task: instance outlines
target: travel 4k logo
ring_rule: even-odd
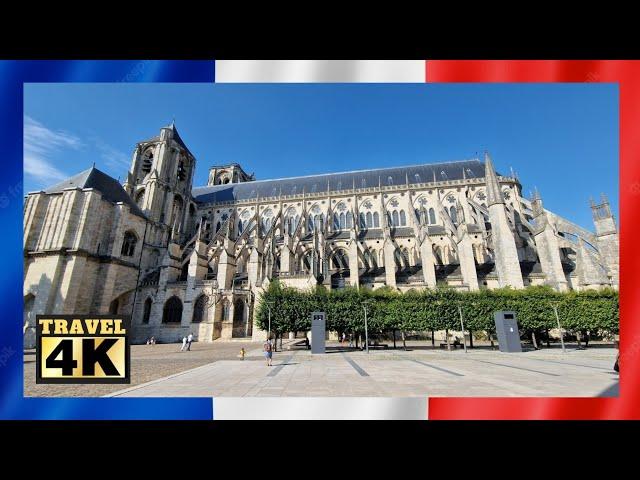
[[[130,319],[126,316],[37,315],[36,368],[36,383],[80,384],[78,383],[130,383],[130,346],[129,339]]]

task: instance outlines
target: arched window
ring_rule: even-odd
[[[340,249],[335,252],[332,258],[332,262],[333,268],[338,269],[345,269],[349,268],[348,256],[344,250]]]
[[[312,216],[309,216],[308,221],[307,229],[309,232],[313,232],[314,230],[314,220]]]
[[[346,226],[346,221],[345,214],[346,213],[342,212],[339,217],[339,225],[341,230],[345,228]]]
[[[162,323],[181,323],[182,311],[183,308],[182,303],[178,297],[172,296],[165,304],[163,310],[163,314]]]
[[[370,250],[366,250],[364,254],[364,258],[366,263],[366,267],[370,269],[374,269],[377,268],[376,256],[375,253]]]
[[[359,213],[360,228],[363,229],[367,228],[366,217],[364,212]]]
[[[236,267],[236,273],[241,274],[239,273],[244,273],[245,265],[245,260],[241,255],[237,262]]]
[[[392,213],[392,226],[399,226],[400,222],[399,223],[399,218],[398,211],[394,210]]]
[[[121,251],[121,256],[133,256],[135,249],[137,241],[137,237],[133,231],[127,231],[124,235]]]
[[[404,249],[396,249],[394,253],[394,257],[396,265],[399,268],[404,268],[409,266],[409,261],[408,252],[407,250],[403,248]]]
[[[406,226],[406,215],[404,210],[400,210],[400,225],[402,226]]]
[[[184,203],[180,195],[176,195],[174,198],[173,205],[172,214],[169,225],[173,227],[175,224],[176,230],[180,231],[180,224],[182,217],[183,207]]]
[[[378,212],[374,212],[373,217],[373,225],[375,228],[379,228],[380,225],[379,216]]]
[[[334,217],[333,226],[334,230],[339,230],[340,228],[340,224],[339,215],[336,211],[336,213],[334,213]]]
[[[187,171],[184,160],[181,158],[179,162],[177,172],[177,176],[179,181],[183,181],[186,179],[187,175]]]
[[[143,155],[142,168],[142,172],[144,175],[148,174],[151,170],[153,162],[153,146],[145,151]]]
[[[366,217],[366,224],[367,228],[373,228],[373,217],[371,212],[367,212]]]
[[[457,208],[452,206],[450,209],[450,216],[453,223],[456,224],[458,223],[457,212]]]
[[[353,228],[353,216],[352,212],[348,212],[346,216],[346,227],[350,229]]]
[[[144,324],[148,324],[150,319],[151,310],[152,304],[152,299],[148,297],[145,301],[144,306],[142,322]]]
[[[239,220],[238,223],[238,233],[240,233],[241,234],[243,230],[244,225],[243,224],[242,220]]]
[[[301,268],[304,272],[308,272],[311,271],[312,267],[312,252],[308,252],[302,257]]]
[[[435,212],[433,208],[430,208],[429,211],[429,223],[433,225],[436,224],[436,219]]]
[[[230,316],[230,305],[228,301],[226,300],[225,300],[223,305],[222,316],[222,320],[225,321],[229,320]]]
[[[194,308],[192,323],[199,323],[203,321],[205,316],[206,307],[208,302],[208,297],[205,295],[201,295],[195,303]]]

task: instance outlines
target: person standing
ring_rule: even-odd
[[[264,342],[263,348],[265,357],[267,364],[267,366],[272,366],[272,345],[271,340],[269,337],[265,343]]]
[[[190,351],[192,342],[193,340],[193,334],[191,333],[190,332],[187,338],[187,350]]]
[[[182,346],[180,350],[181,351],[185,351],[187,342],[187,337],[185,336],[183,336],[182,342]]]

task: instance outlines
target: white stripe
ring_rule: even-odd
[[[426,62],[422,60],[215,60],[215,81],[225,83],[301,83],[344,82],[390,83],[424,83],[426,79]]]
[[[217,397],[213,399],[214,409],[214,420],[372,420],[427,420],[427,399],[423,397],[389,398],[369,397]]]

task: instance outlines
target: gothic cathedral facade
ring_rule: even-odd
[[[506,287],[518,288],[546,284],[559,291],[618,287],[618,229],[606,198],[591,204],[596,232],[585,229],[545,209],[538,191],[530,199],[524,198],[518,177],[497,174],[490,157],[462,161],[258,181],[238,164],[211,166],[206,187],[192,187],[196,161],[173,124],[161,129],[158,136],[137,144],[124,185],[94,167],[42,191],[27,194],[24,209],[24,314],[25,348],[34,346],[36,314],[130,314],[132,319],[133,342],[142,342],[153,335],[161,342],[174,342],[190,332],[200,341],[239,338],[264,339],[267,333],[254,326],[254,313],[261,293],[272,279],[300,289],[322,284],[331,289],[352,286],[375,289],[384,285],[402,291],[446,285],[461,290]]]

